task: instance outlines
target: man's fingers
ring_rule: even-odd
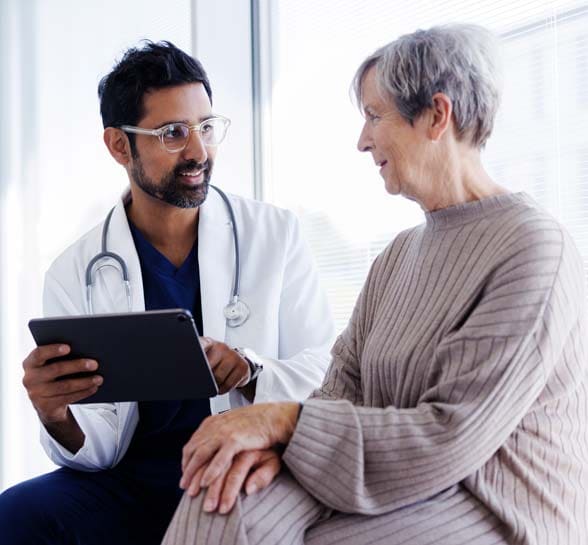
[[[98,364],[95,360],[85,359],[77,359],[75,360],[69,360],[52,363],[52,364],[42,368],[39,371],[39,376],[43,381],[48,382],[61,377],[77,373],[88,372],[92,372],[98,370]]]
[[[61,401],[61,405],[69,405],[76,402],[84,399],[97,392],[99,386],[94,386],[88,389],[79,391],[63,397]]]
[[[213,372],[216,381],[218,385],[223,384],[232,371],[233,367],[232,363],[229,361],[221,359],[217,361],[214,357],[212,360],[208,360],[211,362],[211,368]]]
[[[36,348],[27,356],[23,362],[23,367],[25,369],[43,366],[47,360],[65,355],[69,353],[70,349],[69,345],[57,344],[50,345],[44,345]]]
[[[229,349],[222,351],[213,348],[209,360],[213,373],[221,394],[229,391],[236,387],[245,379],[249,376],[249,365],[241,359],[238,355]]]
[[[239,369],[233,368],[223,381],[220,384],[217,380],[218,389],[221,394],[228,392],[235,388],[238,384],[242,382],[244,378],[243,373]]]
[[[49,409],[46,407],[44,407],[45,412],[49,413],[57,407],[66,407],[66,406],[77,402],[84,399],[97,392],[99,386],[94,386],[94,387],[83,390],[78,391],[67,395],[62,396],[57,404],[53,400],[52,403],[53,409]]]
[[[99,387],[103,382],[103,378],[100,376],[94,376],[94,377],[71,379],[60,381],[56,381],[44,384],[42,390],[39,391],[39,397],[45,398],[60,397],[91,389],[95,387]]]
[[[214,341],[212,338],[204,336],[200,336],[199,339],[202,347],[205,352],[208,352],[209,348],[213,345]]]
[[[248,478],[245,484],[245,492],[249,495],[253,494],[267,487],[279,473],[281,468],[281,462],[279,456],[275,455],[262,462],[251,474]]]
[[[243,379],[243,374],[237,368],[232,368],[225,377],[221,381],[216,375],[216,369],[215,372],[215,380],[217,381],[217,385],[219,389],[219,393],[222,394],[226,393],[230,391],[238,385]]]

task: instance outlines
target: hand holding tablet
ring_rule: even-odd
[[[72,360],[82,358],[97,361],[99,366],[97,373],[103,378],[103,382],[95,393],[79,401],[79,403],[196,399],[218,395],[218,389],[204,351],[201,345],[193,319],[189,311],[180,309],[87,316],[71,316],[30,320],[29,327],[37,345],[68,344],[72,349],[65,357],[49,360],[46,365],[57,360]],[[87,374],[77,374],[76,378],[83,379]]]

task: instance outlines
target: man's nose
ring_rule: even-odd
[[[208,158],[208,152],[198,130],[191,129],[186,146],[182,152],[183,158],[187,160],[193,160],[199,163],[204,163]]]

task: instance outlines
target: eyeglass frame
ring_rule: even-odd
[[[197,124],[190,124],[182,122],[174,122],[168,123],[156,129],[148,129],[140,127],[128,125],[122,125],[118,128],[125,132],[129,133],[156,136],[159,138],[161,145],[166,152],[171,153],[178,153],[184,150],[188,145],[191,133],[194,131],[200,133],[202,125],[203,125],[212,120],[220,120],[224,123],[225,131],[221,140],[215,144],[207,144],[203,142],[204,145],[210,147],[216,147],[224,140],[231,122],[229,118],[219,115],[214,115]],[[169,150],[164,143],[163,136],[166,128],[171,125],[183,125],[189,129],[189,135],[184,146],[177,150]],[[199,137],[202,138],[199,133]]]

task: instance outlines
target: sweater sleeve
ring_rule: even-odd
[[[429,385],[423,392],[417,405],[411,408],[356,406],[357,394],[349,394],[350,385],[361,384],[359,370],[371,364],[362,360],[360,347],[370,329],[368,307],[375,294],[366,289],[361,295],[357,313],[337,344],[332,365],[320,395],[305,402],[296,430],[284,455],[284,461],[301,485],[327,506],[344,512],[374,515],[384,513],[426,499],[459,482],[483,466],[507,439],[546,387],[554,369],[583,323],[584,297],[582,267],[573,242],[556,226],[548,231],[526,233],[505,251],[503,257],[463,308],[452,328],[441,335],[431,365]]]
[[[379,274],[378,272],[382,264],[382,256],[378,256],[370,268],[367,279],[355,305],[350,319],[345,329],[335,342],[331,350],[331,363],[324,378],[322,385],[311,394],[310,399],[337,400],[346,400],[355,405],[361,405],[363,401],[360,370],[361,349],[363,345],[364,333],[370,322],[374,311],[374,304],[369,304],[378,298],[369,298],[369,294],[379,289],[378,282]]]

